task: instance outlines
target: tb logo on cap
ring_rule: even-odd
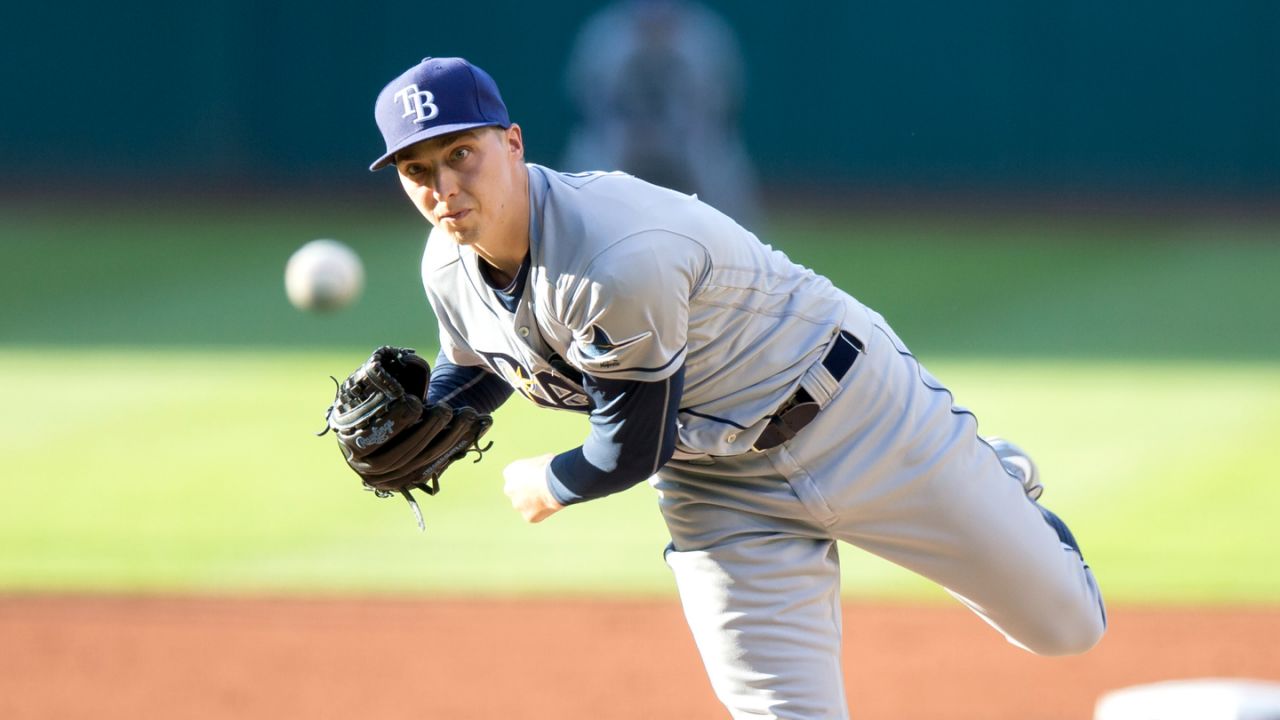
[[[394,94],[393,99],[401,101],[404,108],[402,117],[406,118],[416,114],[414,122],[419,123],[428,121],[438,116],[439,110],[434,103],[434,95],[429,91],[420,91],[416,83],[407,86]]]

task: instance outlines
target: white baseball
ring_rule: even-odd
[[[342,308],[354,301],[361,293],[364,283],[364,268],[359,256],[346,244],[330,239],[318,239],[306,243],[293,253],[286,264],[285,273],[285,289],[290,302],[299,309],[310,311],[330,311]]]

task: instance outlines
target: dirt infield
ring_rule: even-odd
[[[0,597],[0,719],[92,718],[369,719],[555,719],[726,718],[711,693],[676,601],[511,600],[507,601],[330,600],[34,597]],[[1097,695],[1110,688],[1170,678],[1229,676],[1280,679],[1280,610],[1201,611],[1112,608],[1110,633],[1095,651],[1077,659],[1042,659],[1013,648],[980,621],[959,608],[845,604],[845,669],[854,719],[867,720],[960,719],[1079,720],[1090,718]]]

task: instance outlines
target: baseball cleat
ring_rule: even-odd
[[[993,436],[983,440],[995,451],[1007,471],[1019,479],[1028,498],[1034,501],[1038,500],[1045,490],[1040,480],[1036,465],[1026,452],[1014,444],[1002,438]]]

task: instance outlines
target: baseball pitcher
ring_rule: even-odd
[[[476,446],[491,413],[515,391],[541,406],[590,414],[590,430],[581,445],[514,462],[504,469],[505,489],[515,510],[531,523],[647,480],[655,488],[671,539],[665,554],[714,691],[735,718],[847,718],[842,679],[837,540],[874,553],[937,582],[1019,647],[1044,656],[1081,653],[1099,641],[1107,622],[1098,586],[1067,526],[1036,501],[1041,491],[1036,465],[1013,443],[979,436],[977,421],[915,357],[880,314],[760,241],[722,213],[692,197],[615,172],[562,173],[524,161],[524,141],[489,74],[460,58],[427,58],[390,82],[376,99],[375,114],[386,148],[371,168],[394,167],[409,199],[433,227],[421,263],[425,290],[438,321],[441,347],[434,371],[418,371],[409,391],[442,434],[460,418],[447,443],[425,441],[411,430],[394,460],[421,471],[380,473],[382,493],[419,486]],[[396,434],[375,424],[343,437],[396,445]],[[418,446],[434,448],[428,461],[406,462]],[[347,399],[342,417],[362,416]]]

